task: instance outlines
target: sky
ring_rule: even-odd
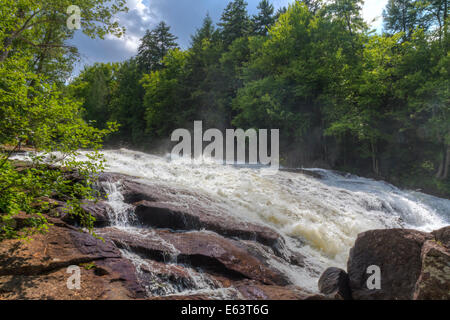
[[[96,62],[118,62],[123,61],[135,55],[139,46],[139,40],[144,34],[147,29],[151,29],[163,19],[171,28],[171,32],[178,37],[178,42],[181,48],[188,48],[190,43],[190,37],[201,25],[204,18],[208,12],[215,23],[219,21],[222,12],[230,0],[127,0],[128,13],[122,13],[117,16],[120,25],[126,26],[126,35],[119,39],[108,35],[104,40],[87,38],[81,31],[76,31],[75,36],[69,43],[74,45],[79,49],[81,61],[75,68],[75,74],[86,64],[90,65]],[[374,29],[381,30],[382,21],[381,17],[382,11],[388,0],[365,0],[363,14],[365,19]],[[256,14],[259,0],[247,0],[249,14]],[[276,9],[291,3],[295,0],[271,0]]]

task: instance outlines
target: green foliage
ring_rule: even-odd
[[[94,199],[96,194],[92,187],[96,174],[103,169],[104,161],[98,152],[106,135],[116,130],[115,123],[106,123],[102,129],[97,129],[91,126],[82,119],[81,103],[66,94],[66,90],[61,90],[64,75],[71,69],[65,65],[72,59],[73,50],[65,50],[64,41],[72,36],[72,32],[59,26],[67,20],[66,10],[69,5],[76,4],[82,9],[82,24],[84,32],[93,37],[103,37],[106,32],[119,33],[121,29],[112,20],[112,13],[124,10],[123,1],[45,1],[20,1],[1,1],[0,40],[3,44],[0,54],[0,238],[29,238],[34,232],[47,232],[49,224],[44,214],[50,209],[48,199],[55,198],[65,202],[65,209],[71,216],[77,216],[82,226],[92,231],[94,218],[81,209],[81,200],[86,199]],[[9,157],[22,146],[32,147],[34,151],[29,154],[29,163],[18,166]],[[80,160],[79,150],[88,149],[93,151],[86,155],[86,160]]]
[[[23,58],[17,59],[10,58],[0,65],[0,109],[1,119],[0,145],[13,145],[15,150],[22,143],[34,146],[39,152],[31,155],[31,165],[20,173],[14,170],[8,159],[11,153],[5,151],[0,156],[0,187],[1,191],[0,206],[2,221],[0,236],[14,236],[14,230],[11,226],[14,218],[20,211],[30,215],[31,219],[38,220],[42,224],[36,224],[35,229],[44,230],[46,224],[39,207],[30,206],[39,197],[57,197],[67,202],[67,213],[81,217],[82,226],[92,229],[93,223],[92,218],[81,210],[80,203],[81,199],[93,199],[94,193],[90,186],[90,178],[103,167],[101,156],[95,152],[87,156],[87,161],[77,161],[79,149],[87,148],[98,150],[105,135],[115,130],[115,124],[109,124],[107,128],[102,130],[95,129],[82,120],[80,114],[80,104],[65,97],[52,85],[47,84],[44,80],[38,79],[34,73],[26,71],[27,59]],[[55,165],[78,173],[80,182],[75,183],[70,179],[66,179],[63,171],[48,168]]]
[[[221,18],[221,22],[218,24],[221,28],[221,35],[226,48],[235,40],[241,37],[247,36],[249,34],[251,25],[247,10],[247,3],[243,0],[234,0],[229,2],[227,6],[222,14]]]
[[[274,8],[272,4],[270,4],[268,0],[262,0],[258,6],[259,11],[257,15],[253,16],[252,20],[253,26],[253,32],[257,35],[265,36],[272,25],[275,23]]]
[[[234,126],[245,128],[279,128],[281,135],[281,152],[286,165],[307,166],[318,161],[331,167],[368,175],[375,175],[412,188],[421,188],[450,195],[450,140],[449,79],[450,65],[448,29],[448,0],[390,0],[384,14],[385,33],[380,35],[369,29],[361,15],[363,0],[314,0],[296,1],[275,13],[269,1],[261,1],[256,15],[250,18],[243,0],[228,2],[216,29],[209,15],[192,37],[191,46],[186,50],[175,49],[175,39],[165,24],[145,34],[138,56],[117,66],[98,65],[86,70],[71,86],[77,89],[87,111],[98,105],[98,113],[111,116],[102,119],[93,113],[84,113],[86,120],[97,120],[99,124],[116,120],[122,127],[114,139],[135,147],[152,147],[151,141],[169,138],[172,131],[180,127],[190,128],[194,120],[203,120],[204,127],[224,129]]]
[[[144,104],[147,108],[146,117],[147,125],[147,129],[155,135],[164,137],[170,136],[170,134],[176,126],[182,122],[185,118],[182,112],[183,108],[183,99],[186,95],[182,82],[184,78],[184,73],[187,56],[187,53],[176,49],[169,52],[167,56],[163,59],[164,68],[145,75],[142,80],[143,86],[146,92],[144,99]]]
[[[146,31],[146,33],[142,39],[138,51],[137,60],[142,71],[149,73],[149,72],[161,69],[163,66],[162,60],[170,50],[177,48],[176,39],[177,39],[174,35],[170,33],[170,27],[165,24],[162,20],[155,29]]]
[[[115,78],[119,67],[117,64],[103,64],[97,63],[92,66],[85,68],[69,87],[70,95],[82,102],[83,100],[84,117],[93,123],[95,127],[102,129],[106,127],[107,123],[110,119],[112,100],[112,94],[117,82]]]

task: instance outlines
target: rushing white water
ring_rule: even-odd
[[[112,209],[111,211],[108,211],[108,217],[111,224],[118,228],[127,228],[135,221],[134,208],[133,206],[124,202],[124,198],[121,192],[120,187],[120,183],[103,182],[102,187],[107,194],[108,199],[108,203]]]
[[[203,159],[194,161],[183,159],[172,160],[139,152],[122,149],[103,152],[108,166],[107,171],[126,174],[140,178],[142,183],[163,185],[174,188],[194,191],[213,201],[204,205],[218,206],[243,221],[248,221],[273,228],[283,236],[290,251],[298,252],[306,257],[306,267],[302,269],[285,263],[281,260],[271,258],[271,264],[289,277],[293,283],[312,291],[317,290],[317,279],[322,271],[329,266],[345,267],[349,252],[358,234],[371,229],[400,228],[409,228],[427,231],[435,230],[450,224],[450,200],[442,199],[416,192],[401,190],[387,183],[320,169],[307,169],[323,177],[319,179],[308,175],[283,171],[271,176],[261,175],[258,169],[222,165],[210,160]],[[116,227],[127,228],[132,218],[132,208],[123,201],[118,183],[105,186],[109,194],[109,202],[114,209],[110,216]],[[145,263],[133,256],[133,261],[138,264]],[[171,294],[177,290],[171,288],[165,294]],[[202,287],[201,282],[194,287],[198,289]]]
[[[285,237],[289,249],[299,252],[306,256],[311,270],[303,273],[295,268],[289,268],[276,261],[272,261],[295,282],[314,290],[319,273],[328,266],[345,266],[349,251],[359,233],[369,230],[401,227],[429,231],[444,227],[450,223],[450,201],[415,192],[401,190],[387,183],[320,169],[308,169],[321,175],[322,180],[307,175],[282,171],[272,176],[261,175],[258,169],[225,166],[205,159],[194,161],[183,159],[172,160],[134,151],[123,149],[104,152],[108,167],[107,171],[127,174],[141,178],[142,182],[163,184],[172,187],[188,189],[207,196],[231,214],[244,221],[249,221],[273,228]]]

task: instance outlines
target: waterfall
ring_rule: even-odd
[[[306,169],[321,176],[319,179],[309,175],[283,171],[274,176],[264,176],[259,174],[259,169],[248,167],[224,166],[206,158],[193,161],[185,159],[171,160],[167,157],[159,157],[129,150],[122,149],[104,152],[108,167],[107,171],[131,175],[139,178],[141,182],[149,184],[156,183],[170,187],[191,190],[212,200],[208,205],[212,207],[220,207],[233,215],[244,223],[250,222],[270,227],[280,233],[285,239],[287,248],[294,252],[299,252],[307,258],[305,268],[301,269],[271,258],[273,266],[287,275],[293,283],[312,290],[316,290],[317,279],[322,271],[328,266],[341,266],[344,270],[349,251],[359,233],[373,229],[398,228],[410,228],[426,231],[438,229],[450,223],[450,201],[434,197],[413,191],[401,190],[383,181],[378,181],[321,169]],[[119,227],[126,226],[132,216],[130,206],[123,203],[119,182],[105,187],[109,195],[108,201],[114,210],[111,219]],[[180,195],[180,204],[186,195]]]
[[[367,230],[393,228],[410,228],[428,232],[450,225],[450,200],[438,198],[415,191],[403,190],[385,182],[322,169],[305,169],[298,173],[282,170],[274,176],[261,175],[257,167],[223,165],[208,159],[189,160],[183,158],[172,160],[168,157],[161,157],[124,149],[103,151],[107,166],[107,172],[124,174],[135,177],[140,183],[165,187],[171,190],[188,190],[189,192],[173,194],[174,202],[181,204],[196,201],[214,211],[226,212],[242,223],[250,223],[268,227],[278,232],[284,239],[281,255],[274,256],[259,244],[253,244],[275,269],[279,270],[294,284],[311,291],[317,291],[317,281],[322,271],[331,266],[337,266],[345,269],[350,249],[353,245],[358,234]],[[124,248],[123,253],[136,267],[138,274],[147,284],[146,290],[149,295],[166,295],[207,292],[209,296],[236,297],[237,293],[231,289],[220,288],[214,281],[203,275],[200,269],[178,263],[176,249],[161,238],[161,245],[169,254],[166,263],[183,269],[190,275],[179,282],[169,282],[161,287],[162,280],[148,272],[153,266],[145,259]],[[140,237],[152,237],[153,242],[157,236],[139,225],[134,214],[134,206],[125,203],[121,190],[121,181],[103,182],[102,187],[108,196],[108,202],[112,209],[109,217],[113,227]],[[296,266],[279,257],[286,254],[282,251],[299,253],[305,257],[304,267]]]

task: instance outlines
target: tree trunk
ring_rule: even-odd
[[[450,158],[450,146],[447,146],[446,156],[446,160],[444,166],[444,171],[442,177],[443,180],[447,179],[449,176]]]
[[[443,180],[447,179],[449,175],[450,159],[450,146],[445,146],[443,149],[443,157],[442,159],[437,173],[436,176],[437,179]]]
[[[374,142],[372,140],[371,144],[372,158],[372,162],[373,172],[378,175],[379,175],[379,164],[378,160],[376,156],[376,147]]]

